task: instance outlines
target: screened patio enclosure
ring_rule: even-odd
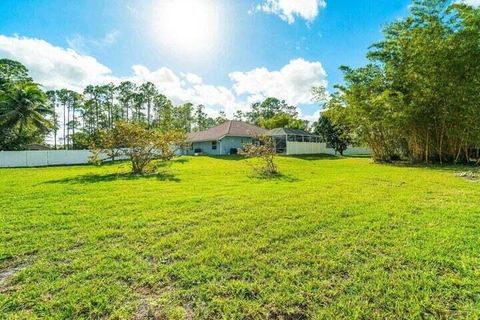
[[[320,136],[309,133],[303,130],[295,129],[278,128],[269,131],[266,135],[272,137],[274,143],[275,149],[278,154],[292,155],[313,154],[318,154],[326,152],[326,145]]]

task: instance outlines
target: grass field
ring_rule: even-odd
[[[245,160],[238,158],[186,158],[176,161],[159,176],[133,177],[121,173],[129,171],[126,163],[101,167],[83,166],[25,169],[0,169],[0,318],[27,319],[43,318],[62,319],[299,319],[375,319],[480,318],[480,184],[454,175],[456,168],[446,167],[428,168],[372,164],[368,158],[350,158],[340,159],[324,157],[279,158],[279,166],[284,175],[272,180],[255,178]]]

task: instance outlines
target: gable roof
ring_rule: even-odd
[[[187,140],[190,142],[213,141],[217,141],[226,136],[250,137],[254,137],[263,134],[267,133],[267,130],[252,124],[240,121],[230,120],[204,131],[190,133]]]
[[[298,129],[278,128],[270,130],[265,134],[268,136],[276,136],[293,135],[312,136],[317,136],[304,130]]]
[[[35,143],[31,143],[33,144],[28,144],[24,146],[25,151],[26,150],[30,150],[34,151],[39,150],[51,150],[51,148],[49,146],[41,144]]]

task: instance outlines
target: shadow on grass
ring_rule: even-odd
[[[476,171],[480,170],[479,166],[464,164],[436,164],[414,163],[406,161],[398,161],[391,163],[376,163],[383,165],[402,168],[412,168],[425,169],[434,171],[457,172],[472,171]]]
[[[345,158],[343,157],[326,154],[319,154],[315,155],[296,155],[282,156],[288,158],[293,158],[308,161],[312,161],[331,160],[340,160]]]
[[[239,161],[247,159],[247,158],[241,155],[226,155],[224,156],[207,156],[210,158],[219,160],[232,161]]]
[[[287,175],[280,173],[277,174],[273,175],[267,175],[253,174],[248,177],[252,179],[252,180],[265,181],[274,181],[289,182],[291,183],[301,181],[298,178],[290,175]]]
[[[343,156],[343,158],[359,158],[368,159],[372,159],[372,156],[370,155],[345,155],[347,156]]]
[[[190,160],[189,159],[201,158],[205,158],[218,160],[231,161],[240,161],[245,159],[247,158],[241,155],[212,155],[203,154],[199,155],[190,155],[188,160],[186,159],[185,158],[185,162]]]
[[[172,163],[176,163],[183,164],[187,163],[191,160],[190,159],[182,157],[183,158],[179,158],[172,160]]]
[[[130,173],[124,173],[102,174],[89,174],[73,177],[69,177],[61,179],[44,182],[44,184],[85,184],[107,182],[117,181],[122,180],[126,181],[137,180],[154,180],[163,181],[180,182],[181,180],[171,173],[167,172],[160,172],[155,174],[143,175],[134,175]]]

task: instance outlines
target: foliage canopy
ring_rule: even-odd
[[[114,159],[117,157],[127,158],[131,161],[132,169],[132,174],[141,174],[152,173],[156,171],[155,160],[168,161],[172,159],[175,155],[175,151],[185,146],[186,135],[179,131],[161,132],[157,130],[150,130],[134,123],[117,122],[112,129],[103,133],[100,140],[100,145],[93,148],[96,152],[92,158],[92,162],[97,163],[101,162],[99,158],[101,153],[107,154],[110,158]]]
[[[469,161],[473,156],[479,160],[480,135],[480,65],[477,60],[480,55],[480,10],[463,4],[452,4],[447,0],[414,0],[412,6],[410,15],[406,18],[388,25],[384,31],[384,40],[371,46],[367,56],[372,63],[360,68],[341,67],[344,74],[344,85],[337,87],[341,102],[331,106],[333,110],[345,109],[340,118],[331,119],[338,124],[347,124],[353,131],[355,136],[370,146],[377,160],[390,161],[400,156],[405,156],[414,161],[436,162],[455,161]]]

